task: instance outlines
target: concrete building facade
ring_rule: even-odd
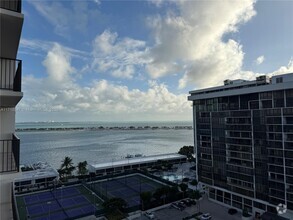
[[[288,210],[293,210],[293,73],[270,77],[261,75],[252,81],[240,80],[225,80],[223,86],[191,91],[188,99],[193,102],[194,134],[194,143],[197,160],[197,179],[208,187],[208,194],[210,199],[240,210],[246,209],[255,216],[268,212],[276,213],[276,206],[280,204],[287,206]]]
[[[17,53],[21,35],[24,16],[21,12],[21,0],[0,0],[0,209],[0,219],[12,219],[11,194],[11,184],[13,180],[17,175],[19,171],[19,152],[20,142],[15,133],[15,107],[21,99],[23,95],[21,91],[21,81],[22,61],[17,59]]]

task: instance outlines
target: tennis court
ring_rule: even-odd
[[[84,186],[78,185],[80,186],[74,186],[63,188],[55,189],[55,190],[36,193],[19,196],[16,197],[19,214],[20,219],[45,220],[63,220],[71,218],[75,218],[93,214],[98,210],[102,209],[101,205],[99,205],[103,202],[90,191],[83,187]]]
[[[140,206],[140,193],[149,191],[150,192],[154,192],[158,188],[162,187],[164,185],[160,183],[138,174],[133,175],[125,176],[109,180],[89,183],[89,188],[102,198],[108,198],[108,199],[116,197],[124,199],[127,203],[129,207]]]

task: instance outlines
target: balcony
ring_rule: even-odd
[[[21,6],[21,1],[19,0],[0,0],[0,19],[1,23],[0,28],[0,46],[1,44],[0,51],[0,56],[3,57],[7,58],[16,59],[21,35],[24,17],[24,16],[21,12],[20,14]]]
[[[21,0],[0,0],[0,8],[2,8],[8,10],[14,11],[20,13],[21,13],[21,9],[22,3],[21,5]]]
[[[13,139],[5,140],[0,140],[0,173],[11,172],[19,171],[19,161],[20,145],[20,141],[13,133],[12,138]]]
[[[17,92],[21,92],[21,84],[22,66],[22,61],[20,60],[10,59],[4,58],[0,58],[0,89],[9,90],[11,90]]]

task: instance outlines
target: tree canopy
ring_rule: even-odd
[[[67,156],[61,161],[62,163],[60,169],[58,170],[60,177],[67,177],[72,175],[72,173],[75,169],[75,167],[73,165],[72,158],[71,158]]]
[[[186,156],[188,160],[194,160],[193,153],[194,155],[194,147],[192,146],[184,146],[181,148],[180,149],[178,153],[182,155],[185,155]]]
[[[79,175],[83,175],[87,174],[88,170],[87,169],[87,161],[82,161],[84,162],[79,162],[77,166],[78,172]]]
[[[125,200],[121,198],[112,198],[108,200],[103,203],[103,207],[105,208],[107,212],[112,212],[110,211],[118,210],[123,211],[123,209],[127,207],[127,204]]]

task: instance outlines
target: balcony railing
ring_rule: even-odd
[[[21,9],[22,3],[21,5],[21,0],[0,0],[0,8],[1,8],[13,11],[20,13],[21,13]]]
[[[0,89],[12,90],[15,91],[20,92],[21,90],[21,84],[22,66],[22,61],[20,60],[10,59],[4,58],[0,58]]]
[[[13,139],[7,140],[0,140],[0,173],[17,171],[18,173],[19,169],[19,161],[20,145],[20,141],[13,133],[12,138]]]

